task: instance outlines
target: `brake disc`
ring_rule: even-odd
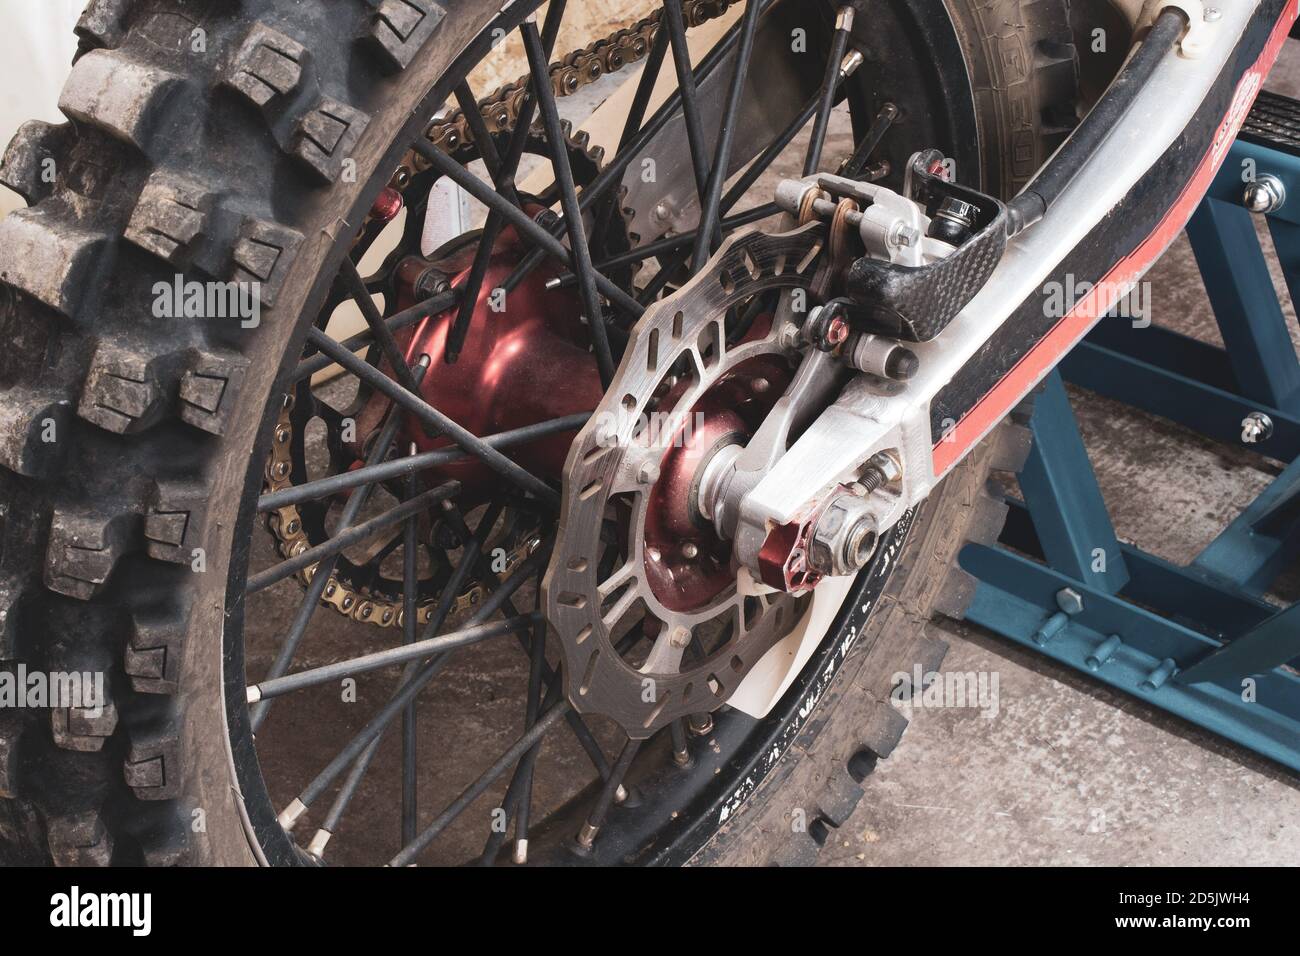
[[[635,326],[621,364],[600,406],[573,443],[566,463],[562,511],[554,554],[543,584],[547,616],[560,638],[568,699],[579,712],[602,714],[618,722],[633,739],[644,739],[679,717],[713,711],[725,702],[756,663],[797,620],[797,599],[759,584],[732,560],[730,542],[721,541],[698,505],[713,462],[754,433],[792,378],[796,356],[782,344],[781,317],[770,318],[738,342],[727,342],[726,314],[771,289],[811,289],[824,243],[825,225],[814,223],[783,234],[751,232],[731,237],[703,271],[676,293],[651,306]]]

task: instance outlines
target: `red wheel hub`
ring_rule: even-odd
[[[427,354],[433,361],[421,384],[422,398],[479,437],[593,410],[603,395],[596,363],[588,348],[589,339],[578,295],[567,289],[546,290],[545,283],[558,273],[552,268],[538,267],[510,294],[497,291],[528,251],[509,227],[498,236],[460,354],[454,363],[445,363],[446,343],[457,316],[458,306],[428,317],[411,330],[396,334],[410,364]],[[469,243],[437,262],[412,257],[399,268],[399,309],[416,304],[415,278],[432,268],[450,277],[453,289],[465,287],[478,243]],[[576,429],[512,448],[508,454],[533,472],[559,481]],[[460,480],[472,497],[486,496],[496,486],[497,474],[473,458],[437,468],[438,477]],[[428,437],[415,418],[409,417],[402,430],[402,443],[413,442],[423,452],[450,446],[449,439]],[[377,429],[390,402],[379,394],[369,402],[357,431],[360,436]]]

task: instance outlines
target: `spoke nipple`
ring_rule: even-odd
[[[615,803],[620,805],[626,802],[629,796],[628,790],[621,784],[615,791],[614,800]]]
[[[841,62],[840,73],[842,79],[849,77],[859,69],[864,61],[864,57],[860,51],[854,50],[846,55]]]
[[[295,797],[289,805],[278,816],[277,821],[286,832],[291,831],[298,821],[306,812],[308,808],[299,798]]]
[[[307,853],[318,861],[323,859],[325,848],[332,836],[331,832],[323,828],[317,830],[306,850]]]
[[[588,822],[584,823],[577,836],[577,844],[584,849],[590,849],[593,845],[600,828]]]
[[[522,865],[527,864],[528,852],[528,840],[525,838],[516,841],[513,856],[513,860],[515,864]]]
[[[254,704],[260,701],[262,697],[260,686],[256,685],[251,685],[246,688],[246,704]]]
[[[693,760],[688,746],[683,746],[681,750],[674,750],[673,755],[674,762],[681,768],[685,769],[692,765]]]

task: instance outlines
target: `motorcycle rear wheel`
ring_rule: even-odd
[[[338,238],[365,216],[420,122],[490,46],[485,30],[501,4],[485,0],[451,0],[431,33],[398,34],[390,15],[434,7],[426,0],[250,0],[238,5],[94,0],[79,27],[83,51],[63,96],[69,125],[27,124],[9,147],[0,176],[32,204],[0,226],[0,335],[7,347],[0,361],[0,495],[5,511],[0,567],[0,657],[7,669],[105,672],[111,701],[100,716],[68,711],[0,711],[0,861],[67,864],[285,864],[310,862],[277,823],[244,702],[242,591],[281,375],[295,364],[345,251]],[[723,708],[712,735],[718,770],[688,787],[638,773],[639,822],[611,823],[590,862],[806,863],[863,796],[863,779],[897,744],[906,722],[889,701],[892,674],[938,665],[944,646],[927,628],[934,614],[960,615],[969,589],[953,558],[964,542],[992,540],[1002,525],[1003,506],[984,492],[990,468],[1014,468],[1025,445],[1009,425],[975,451],[881,548],[800,678],[761,721]],[[913,28],[907,77],[960,50],[963,85],[931,93],[926,136],[977,135],[970,141],[890,143],[887,156],[928,144],[970,156],[985,189],[1012,194],[1059,143],[1077,93],[1066,0],[949,0],[945,16],[932,4],[897,0],[876,20]],[[193,268],[215,275],[256,276],[263,284],[263,310],[254,336],[145,315],[155,285]],[[231,84],[252,45],[287,59],[271,68],[277,88]],[[343,140],[357,175],[339,178],[332,165]],[[570,806],[537,827],[571,834]],[[854,87],[849,100],[886,95]],[[52,421],[56,442],[39,439]]]

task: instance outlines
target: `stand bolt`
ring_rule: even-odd
[[[1282,182],[1275,175],[1265,174],[1246,185],[1243,195],[1243,204],[1250,212],[1258,214],[1267,214],[1274,213],[1281,209],[1286,200],[1286,190]]]
[[[1241,437],[1242,443],[1254,444],[1268,439],[1272,435],[1274,426],[1270,417],[1262,412],[1252,412],[1244,418],[1241,424],[1242,428]]]
[[[1077,591],[1071,588],[1063,588],[1055,594],[1057,603],[1061,610],[1071,616],[1079,614],[1083,609],[1083,598]]]

